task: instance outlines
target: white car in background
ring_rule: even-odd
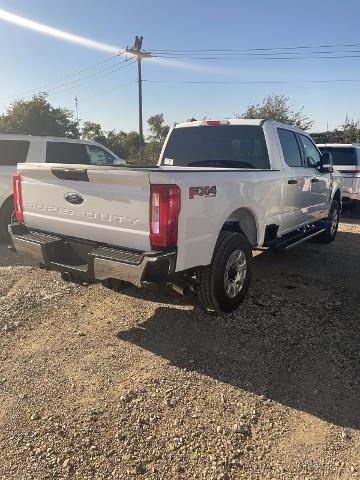
[[[107,165],[126,164],[125,160],[121,159],[108,149],[102,145],[89,140],[79,140],[60,137],[38,136],[4,133],[0,133],[0,237],[7,238],[7,227],[10,222],[14,210],[13,199],[13,176],[16,172],[18,163],[48,163],[102,165]]]
[[[344,179],[343,192],[343,203],[352,204],[353,213],[360,214],[360,144],[335,144],[319,144],[318,146],[321,152],[327,152],[331,153],[333,166],[334,168],[342,173]]]

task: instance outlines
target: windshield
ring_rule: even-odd
[[[352,166],[356,165],[356,148],[347,147],[349,148],[343,147],[320,147],[320,152],[331,152],[333,165]]]
[[[241,168],[250,169],[270,169],[268,152],[262,127],[250,125],[219,125],[217,126],[200,126],[175,128],[171,133],[161,160],[162,165],[197,167]]]

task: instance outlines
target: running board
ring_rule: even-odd
[[[285,250],[288,250],[312,238],[317,236],[322,233],[327,229],[324,228],[319,230],[318,230],[304,237],[293,243],[291,243],[285,247]]]
[[[317,228],[313,225],[305,231],[297,232],[296,234],[292,234],[284,238],[278,238],[269,245],[267,245],[278,250],[288,250],[323,233],[327,229],[320,227]]]

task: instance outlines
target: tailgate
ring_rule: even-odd
[[[150,188],[148,172],[139,170],[131,170],[113,167],[93,166],[85,169],[83,165],[79,165],[29,164],[18,164],[18,171],[22,177],[22,189],[24,216],[24,222],[27,227],[57,234],[95,241],[107,244],[146,251],[150,249],[149,230],[149,206]]]
[[[343,195],[345,196],[350,195],[356,192],[357,181],[360,174],[360,169],[354,166],[335,166],[333,167],[342,174],[344,183],[343,184]]]

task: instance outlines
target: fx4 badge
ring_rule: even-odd
[[[217,192],[216,187],[217,186],[198,186],[196,187],[190,187],[189,190],[189,199],[194,199],[196,195],[197,196],[204,197],[215,197]]]

